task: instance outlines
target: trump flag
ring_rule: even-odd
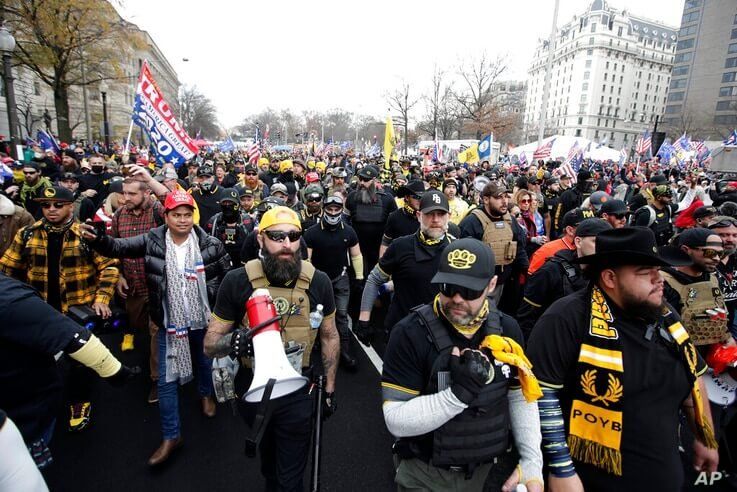
[[[142,67],[136,92],[132,121],[146,132],[156,152],[157,161],[163,164],[172,162],[177,169],[197,153],[198,149],[181,124],[174,115],[172,110],[165,100],[162,93],[152,75],[147,62],[145,60]]]

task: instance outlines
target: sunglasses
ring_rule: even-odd
[[[359,178],[358,176],[359,181],[364,182],[368,182],[372,180],[372,178],[368,178],[359,176]]]
[[[68,202],[41,202],[40,206],[41,206],[42,209],[48,209],[50,208],[61,209],[65,206],[69,204]]]
[[[699,250],[706,259],[712,259],[716,257],[721,258],[725,257],[728,254],[722,250],[718,250],[707,248],[695,248]]]
[[[532,201],[529,199],[523,199],[519,200],[520,205],[522,203],[529,203]]]
[[[253,172],[246,172],[245,175],[248,176],[257,176],[257,173]]]
[[[322,197],[318,195],[319,196],[310,196],[306,197],[306,202],[320,202],[322,201]]]
[[[284,242],[284,240],[288,238],[290,242],[298,242],[302,234],[302,231],[288,231],[290,232],[282,231],[264,231],[264,234],[271,240],[277,242]]]
[[[449,298],[451,298],[458,294],[465,300],[474,300],[479,298],[484,294],[484,290],[474,290],[463,286],[452,284],[448,284],[444,283],[440,285],[440,293]]]
[[[410,195],[410,199],[411,198],[418,200],[421,200],[422,196],[418,194],[414,194]]]

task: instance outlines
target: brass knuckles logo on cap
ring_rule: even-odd
[[[470,269],[472,265],[476,262],[477,256],[467,250],[452,250],[448,255],[448,262],[451,267],[455,269]]]
[[[44,191],[44,196],[48,198],[51,198],[55,196],[56,192],[53,188],[46,188]]]

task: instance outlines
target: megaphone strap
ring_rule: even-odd
[[[246,439],[245,448],[245,453],[247,457],[255,457],[260,442],[263,437],[266,427],[270,419],[273,407],[269,405],[271,396],[276,380],[270,377],[265,387],[262,398],[256,415],[253,423],[251,435]]]

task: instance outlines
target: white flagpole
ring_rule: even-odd
[[[129,153],[130,140],[132,135],[133,123],[133,118],[131,118],[125,146],[124,153],[123,152],[124,161],[128,159],[127,158]]]

